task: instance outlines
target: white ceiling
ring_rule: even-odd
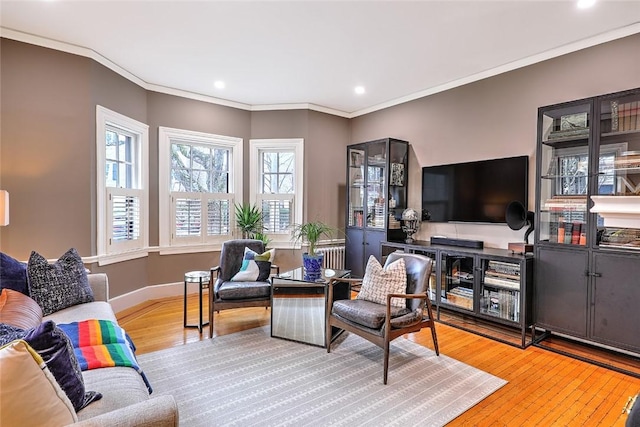
[[[574,1],[514,0],[492,1],[185,1],[10,1],[0,0],[2,36],[78,53],[95,58],[147,88],[169,93],[190,92],[192,97],[255,110],[304,106],[350,117],[456,86],[606,41],[640,32],[640,1],[600,1],[590,10],[578,10]],[[356,84],[367,87],[364,96],[353,93]],[[216,80],[226,81],[223,91],[213,87]]]

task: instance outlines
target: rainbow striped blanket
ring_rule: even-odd
[[[144,373],[138,364],[135,355],[135,347],[131,339],[117,323],[107,320],[92,319],[79,322],[58,325],[70,339],[73,345],[75,354],[80,366],[81,370],[85,370],[117,366],[130,367],[136,370],[142,377],[150,393],[152,389]]]

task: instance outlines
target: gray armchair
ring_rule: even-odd
[[[230,280],[240,271],[243,261],[245,247],[259,254],[265,251],[263,242],[259,240],[247,239],[238,239],[224,242],[222,246],[219,265],[211,269],[211,277],[215,279],[213,286],[209,293],[209,338],[213,337],[214,317],[214,312],[228,309],[244,307],[269,307],[271,288],[269,280],[263,281],[234,281]],[[271,268],[278,272],[278,267],[271,264]]]
[[[329,307],[327,311],[327,353],[331,348],[331,332],[333,326],[358,335],[384,349],[384,360],[383,383],[387,384],[389,353],[390,342],[396,338],[405,334],[419,331],[423,328],[430,327],[436,355],[440,355],[431,304],[427,294],[428,282],[431,274],[433,262],[431,258],[422,255],[394,252],[389,255],[386,261],[385,266],[400,258],[404,258],[407,272],[407,291],[403,294],[387,294],[386,305],[360,299],[340,300],[332,302],[333,285],[339,281],[346,281],[343,279],[331,280],[328,295]],[[400,308],[391,306],[391,297],[406,298],[406,307]],[[354,283],[359,283],[363,279],[345,279]]]

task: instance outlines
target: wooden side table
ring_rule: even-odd
[[[211,280],[211,275],[209,271],[191,271],[184,274],[184,315],[183,324],[184,328],[198,328],[199,332],[202,333],[202,327],[209,325],[208,321],[203,324],[203,288],[210,288]],[[198,284],[199,296],[199,323],[195,325],[191,325],[187,324],[187,287],[189,283],[193,283]]]

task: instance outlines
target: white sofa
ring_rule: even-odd
[[[172,396],[166,396],[154,397],[148,393],[147,388],[140,374],[134,369],[127,367],[111,367],[82,371],[86,390],[97,391],[103,395],[102,399],[92,403],[77,413],[79,421],[73,425],[86,426],[178,426],[178,409],[175,401]],[[108,301],[108,279],[106,274],[89,274],[89,283],[93,290],[95,301],[70,307],[44,317],[42,321],[51,320],[58,324],[94,319],[118,321]]]

